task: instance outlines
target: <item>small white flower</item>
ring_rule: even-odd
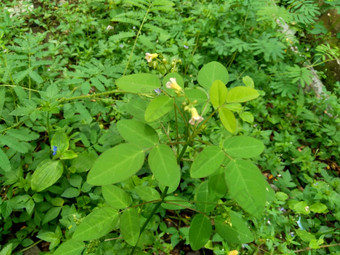
[[[114,28],[110,25],[108,25],[106,29],[107,30],[112,30]]]
[[[158,57],[158,54],[156,53],[150,54],[152,53],[146,53],[145,55],[145,59],[146,59],[148,63],[152,62],[152,60]]]

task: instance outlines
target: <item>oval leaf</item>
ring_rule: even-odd
[[[40,163],[35,171],[32,176],[31,182],[31,186],[32,190],[39,192],[49,187],[58,181],[58,180],[61,176],[63,172],[63,166],[61,162],[59,161],[55,161],[48,159],[46,160],[45,160]]]
[[[1,168],[6,172],[12,171],[11,170],[11,165],[7,155],[1,148],[0,151],[0,168]]]
[[[172,99],[167,96],[159,96],[155,98],[154,98],[149,104],[145,112],[145,119],[147,122],[151,122],[156,120],[162,117],[173,109],[173,103]]]
[[[136,145],[132,144],[121,144],[106,151],[98,157],[89,173],[87,180],[89,184],[94,185],[102,185],[118,183],[127,179],[137,172],[142,166],[144,161],[144,152],[141,148]]]
[[[153,146],[158,143],[159,138],[156,132],[153,128],[146,124],[142,122],[134,120],[122,120],[117,123],[117,128],[122,137],[127,141],[131,143],[134,143],[144,148],[154,147]]]
[[[215,219],[215,227],[218,234],[225,240],[230,244],[240,244],[252,242],[254,240],[254,236],[253,235],[250,231],[248,227],[246,222],[242,219],[242,216],[235,212],[231,211],[230,210],[229,215],[230,217],[227,223],[221,216],[217,216]]]
[[[258,168],[252,163],[248,161],[236,159],[237,160],[233,160],[227,165],[225,173],[225,178],[227,185],[230,197],[236,201],[244,210],[253,215],[256,216],[260,215],[263,212],[266,201],[267,194],[266,189],[265,180]]]
[[[189,241],[190,245],[193,250],[198,250],[201,248],[209,241],[212,230],[212,226],[210,221],[208,217],[204,215],[200,214],[197,214],[193,219],[190,224],[189,233]]]
[[[217,81],[214,81],[210,89],[209,93],[211,102],[215,108],[216,108],[222,105],[226,102],[227,90],[225,83],[219,80],[215,80]]]
[[[246,102],[256,98],[260,95],[259,94],[257,90],[253,88],[249,87],[241,86],[237,86],[228,91],[226,101],[229,103],[237,103]]]
[[[85,248],[85,244],[83,242],[76,240],[71,239],[61,244],[58,248],[53,254],[54,255],[80,255],[84,249]]]
[[[209,191],[208,183],[207,181],[202,183],[201,183],[196,190],[195,195],[195,201],[197,202],[196,206],[199,211],[206,213],[208,213],[214,210],[216,206],[217,202],[217,198],[214,193]]]
[[[161,185],[169,187],[169,192],[172,192],[177,189],[180,181],[180,170],[175,157],[174,153],[171,148],[163,144],[160,144],[151,150],[149,156],[148,161],[150,168],[156,179]]]
[[[224,108],[220,108],[219,111],[219,116],[222,123],[225,128],[231,133],[235,133],[237,125],[236,119],[233,113],[228,109]]]
[[[241,158],[248,158],[255,157],[261,154],[265,148],[263,142],[259,140],[252,137],[244,136],[235,136],[228,139],[224,142],[224,148],[227,154],[228,154],[232,157]]]
[[[190,172],[192,178],[203,178],[208,176],[215,172],[220,166],[224,160],[225,158],[224,152],[218,147],[216,146],[208,146],[202,150],[194,160],[194,161],[191,167]]]
[[[124,211],[121,216],[120,219],[120,229],[122,234],[125,241],[132,246],[136,245],[137,242],[139,237],[140,229],[140,220],[139,215],[136,209],[135,208],[131,208],[129,209]]]
[[[81,241],[87,241],[100,238],[104,236],[108,233],[113,230],[118,220],[118,215],[117,210],[110,207],[101,207],[103,208],[98,208],[85,217],[83,221],[78,225],[73,235],[73,239]]]
[[[69,141],[67,135],[62,131],[57,131],[53,136],[52,140],[51,141],[51,150],[56,152],[55,156],[55,157],[59,157],[68,149],[69,145]],[[57,148],[54,148],[55,147]]]
[[[138,195],[142,200],[147,201],[159,200],[160,199],[160,195],[158,191],[155,189],[151,187],[146,186],[142,186],[140,185],[135,187],[135,190]]]
[[[153,92],[153,90],[158,88],[161,87],[161,83],[157,75],[152,74],[140,73],[141,74],[137,74],[127,75],[122,77],[115,81],[118,88],[126,92],[139,93],[149,93]]]
[[[208,90],[210,88],[214,81],[219,80],[223,82],[224,84],[228,83],[229,79],[228,71],[227,70],[221,63],[214,61],[203,66],[198,73],[197,79],[200,85]]]
[[[130,196],[122,189],[114,185],[106,185],[102,187],[102,193],[105,200],[109,205],[116,209],[123,209],[128,207],[132,202],[132,200]]]

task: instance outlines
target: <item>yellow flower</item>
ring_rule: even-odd
[[[190,118],[189,122],[191,125],[195,125],[196,123],[200,123],[204,118],[198,114],[197,110],[195,109],[197,108],[192,107],[190,110],[192,115],[191,120]]]
[[[146,59],[148,63],[152,62],[152,60],[158,57],[158,54],[156,53],[150,54],[152,53],[146,53],[145,55],[145,59]]]
[[[229,252],[228,255],[237,255],[240,253],[236,250],[233,250]]]
[[[177,94],[180,94],[182,91],[182,89],[178,84],[176,80],[176,78],[170,78],[170,81],[166,83],[166,87],[170,89],[174,89]]]

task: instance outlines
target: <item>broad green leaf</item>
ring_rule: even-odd
[[[215,80],[217,81],[214,81],[210,89],[209,93],[211,102],[215,108],[217,108],[222,105],[226,102],[227,90],[225,83],[219,80]]]
[[[106,151],[99,156],[93,165],[92,169],[89,172],[87,180],[89,184],[94,185],[102,185],[118,183],[127,179],[137,172],[143,165],[145,153],[141,148],[136,145],[132,144],[120,144]]]
[[[173,109],[173,101],[170,97],[166,96],[158,96],[151,101],[146,109],[145,114],[145,119],[147,122],[151,122],[156,120],[162,117]]]
[[[175,155],[171,148],[164,144],[160,144],[152,149],[149,155],[148,161],[150,168],[156,179],[161,185],[169,187],[169,193],[177,189],[179,184],[181,175],[179,167],[177,163]]]
[[[100,238],[108,233],[113,230],[118,220],[118,215],[117,210],[110,207],[101,207],[103,208],[98,208],[85,217],[81,223],[77,227],[73,235],[73,239],[81,241],[87,241]]]
[[[249,101],[258,97],[259,95],[258,91],[256,89],[249,87],[242,86],[238,86],[229,90],[227,94],[227,98],[226,99],[228,103],[240,103]]]
[[[242,78],[243,83],[248,87],[253,88],[254,88],[254,82],[252,78],[248,76],[246,76]]]
[[[122,137],[128,142],[136,144],[142,147],[143,148],[147,148],[152,147],[159,142],[159,138],[158,135],[154,129],[148,125],[140,121],[134,120],[120,120],[117,124],[117,128]]]
[[[57,158],[61,156],[67,150],[69,146],[69,140],[65,132],[63,131],[57,131],[53,136],[51,142],[51,150],[55,152],[56,153],[55,156]]]
[[[254,117],[252,113],[248,112],[243,112],[239,114],[239,115],[242,120],[251,124],[254,122]]]
[[[161,87],[161,83],[157,75],[144,73],[139,73],[141,74],[133,74],[124,76],[116,80],[116,85],[117,83],[118,88],[126,92],[139,93],[149,93],[153,92],[153,90]]]
[[[32,70],[29,71],[29,76],[37,83],[39,84],[43,82],[43,80],[41,76],[36,72]]]
[[[240,113],[243,109],[243,108],[242,104],[238,103],[230,103],[226,104],[222,107],[228,109],[233,112]]]
[[[171,210],[183,210],[187,208],[191,208],[193,207],[191,203],[183,198],[182,197],[174,196],[166,196],[165,200],[164,201],[161,206],[166,209]]]
[[[255,239],[253,235],[250,231],[248,227],[246,222],[242,219],[242,216],[235,212],[231,211],[229,213],[230,218],[226,220],[224,220],[221,216],[217,216],[215,219],[215,227],[218,234],[225,240],[230,244],[242,244],[251,242]]]
[[[72,239],[61,244],[58,248],[53,254],[54,255],[81,255],[85,247],[85,245],[83,242]]]
[[[123,209],[128,207],[132,202],[132,200],[128,193],[126,192],[122,189],[114,185],[106,185],[102,187],[102,193],[105,200],[109,205],[116,209]]]
[[[76,188],[72,187],[68,187],[70,188],[65,189],[63,193],[60,195],[61,197],[70,198],[78,197],[80,193],[80,190]]]
[[[209,192],[212,192],[219,198],[223,197],[226,193],[227,192],[227,188],[225,180],[224,171],[220,171],[224,169],[221,168],[221,170],[218,170],[217,173],[214,174],[209,176],[208,182]]]
[[[296,232],[297,235],[305,242],[309,242],[314,239],[315,239],[315,235],[311,233],[306,231],[306,230],[297,229]]]
[[[58,181],[58,180],[61,176],[63,172],[63,166],[61,162],[48,159],[43,161],[37,166],[37,168],[34,172],[31,179],[31,188],[37,192],[39,192],[51,186]]]
[[[144,116],[146,108],[147,108],[148,102],[147,100],[135,95],[135,96],[132,97],[129,102],[126,106],[126,111],[131,115],[135,118],[133,119],[143,120],[144,122]]]
[[[224,84],[228,83],[229,79],[229,77],[227,69],[220,63],[219,62],[213,61],[203,66],[198,73],[197,79],[200,85],[206,89],[209,90],[214,81],[219,80],[223,82]]]
[[[223,147],[224,145],[225,152],[231,156],[231,157],[240,158],[248,158],[255,157],[261,154],[265,148],[263,142],[259,140],[252,137],[244,136],[235,136],[230,138],[229,138],[225,141]]]
[[[72,165],[72,169],[73,167],[77,173],[86,172],[91,169],[95,161],[98,157],[96,153],[93,151],[86,151],[79,154],[77,158],[73,159],[71,165]]]
[[[8,244],[4,247],[3,248],[2,250],[1,248],[0,255],[11,255],[12,253],[13,244],[11,243]]]
[[[152,187],[144,186],[138,185],[140,186],[136,186],[135,189],[136,193],[139,195],[142,200],[147,201],[159,200],[160,199],[160,195],[158,191]]]
[[[78,157],[78,154],[71,150],[68,150],[64,152],[60,157],[60,159],[64,160],[68,159],[72,159]]]
[[[318,213],[323,213],[327,212],[327,206],[325,204],[318,202],[316,203],[315,203],[310,206],[310,210],[313,212]]]
[[[43,217],[42,222],[43,225],[53,220],[59,216],[57,215],[59,215],[62,208],[60,207],[54,207],[50,208],[47,212],[45,212]]]
[[[7,131],[7,134],[11,136],[16,138],[21,141],[30,141],[38,139],[40,136],[38,133],[32,132],[28,129],[26,128],[21,128],[17,129],[12,129]]]
[[[236,131],[237,124],[236,119],[233,113],[228,109],[224,108],[220,108],[219,111],[219,116],[222,123],[225,128],[231,133],[235,133]]]
[[[0,168],[1,168],[6,172],[12,171],[11,170],[11,164],[6,153],[0,148]]]
[[[198,105],[206,103],[208,100],[208,96],[206,92],[205,92],[203,88],[199,87],[195,87],[193,88],[186,88],[184,89],[185,93],[185,96],[192,102],[196,100]]]
[[[225,177],[230,197],[236,201],[245,211],[255,216],[259,215],[263,212],[266,201],[266,182],[260,171],[254,164],[249,161],[236,159],[231,161],[227,166],[225,172]]]
[[[0,135],[0,144],[6,145],[10,148],[21,153],[25,153],[29,151],[30,145],[27,143],[22,142],[18,141],[18,139],[9,135]]]
[[[200,211],[206,213],[208,213],[214,210],[217,204],[217,198],[214,193],[209,191],[208,182],[206,181],[204,182],[202,182],[198,187],[195,192],[195,196],[196,208]]]
[[[194,160],[194,161],[190,169],[190,174],[192,178],[203,178],[208,176],[215,172],[220,166],[224,160],[225,159],[225,155],[224,153],[219,147],[215,146],[207,146],[200,152]]]
[[[132,246],[136,245],[139,236],[140,230],[140,220],[139,215],[136,208],[131,208],[126,210],[125,210],[122,214],[120,218],[120,230],[123,237],[126,242]]]
[[[189,241],[190,245],[193,250],[198,250],[204,246],[210,239],[210,236],[212,231],[212,227],[210,219],[206,216],[201,214],[197,214],[192,220],[190,224],[189,233]]]

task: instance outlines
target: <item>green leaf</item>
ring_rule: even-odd
[[[266,201],[266,196],[267,194],[266,189],[265,180],[258,168],[254,164],[249,161],[236,159],[231,161],[227,166],[225,172],[225,177],[230,197],[236,201],[245,211],[255,216],[259,215],[263,212]]]
[[[171,210],[183,210],[187,208],[191,208],[193,207],[191,203],[183,198],[182,197],[174,196],[166,196],[165,200],[164,201],[161,206],[166,209]]]
[[[63,207],[53,207],[51,208],[45,213],[43,217],[42,224],[45,224],[49,222],[58,217],[59,214],[62,208]]]
[[[259,94],[257,90],[253,88],[249,87],[242,86],[238,86],[233,88],[228,91],[226,101],[229,103],[237,103],[246,102],[256,98],[260,95]]]
[[[80,190],[76,188],[72,187],[70,187],[65,190],[64,191],[61,195],[61,197],[71,198],[78,197],[80,193]]]
[[[226,102],[226,97],[228,92],[226,86],[222,81],[218,80],[214,81],[210,89],[209,93],[211,102],[215,108],[217,108],[222,105]]]
[[[110,207],[101,207],[103,208],[98,208],[85,217],[81,223],[77,227],[73,235],[73,239],[81,241],[87,241],[100,238],[108,233],[113,230],[118,220],[118,215],[117,210]]]
[[[122,77],[115,81],[118,87],[118,88],[126,92],[139,93],[150,93],[154,90],[161,87],[161,83],[157,75],[152,74],[140,73],[141,74],[137,74],[127,75]]]
[[[43,80],[41,76],[36,72],[32,70],[30,70],[28,74],[29,74],[29,75],[35,82],[39,84],[43,82]]]
[[[261,154],[265,148],[263,142],[259,140],[252,137],[244,136],[235,136],[229,138],[225,141],[223,147],[224,145],[225,152],[231,156],[231,157],[240,158],[248,158],[255,157]]]
[[[83,242],[72,239],[71,239],[60,245],[53,254],[54,255],[81,255],[83,250],[85,249],[85,245]]]
[[[220,216],[215,217],[215,227],[218,234],[225,240],[230,244],[242,244],[251,242],[255,239],[253,235],[250,231],[248,227],[246,222],[242,219],[242,216],[235,212],[231,211],[229,213],[230,218],[226,221]]]
[[[162,117],[172,110],[173,108],[173,101],[170,97],[166,96],[158,96],[151,101],[146,109],[145,114],[145,119],[147,122],[151,122],[156,120]]]
[[[95,162],[93,166],[88,175],[88,183],[92,185],[102,185],[118,183],[127,179],[133,175],[142,167],[144,160],[145,153],[141,148],[136,145],[132,144],[120,144],[108,150],[101,154]]]
[[[305,242],[309,242],[314,239],[315,239],[315,235],[311,233],[306,231],[306,230],[297,229],[296,232],[297,235]]]
[[[242,78],[243,83],[248,87],[253,88],[254,88],[254,82],[252,78],[248,76],[246,76]]]
[[[212,226],[210,220],[207,216],[201,214],[197,214],[192,220],[190,224],[189,233],[189,241],[190,245],[193,250],[198,250],[201,248],[209,241],[212,230]]]
[[[214,174],[209,176],[208,182],[209,192],[210,192],[214,193],[216,197],[220,198],[224,196],[226,194],[227,190],[227,188],[225,180],[224,171],[223,172],[219,170],[218,172]]]
[[[231,133],[235,133],[236,131],[237,124],[236,119],[233,113],[228,109],[224,108],[220,108],[219,111],[219,116],[222,123],[225,128]]]
[[[315,203],[310,206],[310,210],[313,212],[318,213],[326,213],[327,211],[327,206],[325,204],[317,202],[318,203]]]
[[[139,236],[140,230],[140,221],[137,209],[133,208],[131,208],[124,211],[120,218],[120,229],[122,234],[125,241],[132,246],[136,245]]]
[[[201,70],[198,73],[197,79],[200,85],[206,89],[209,90],[214,81],[219,80],[223,82],[224,84],[228,83],[229,79],[228,71],[227,70],[223,65],[218,62],[213,61],[203,66]]]
[[[0,252],[0,255],[11,255],[12,253],[13,244],[11,243],[7,244]]]
[[[55,158],[59,158],[69,147],[69,140],[65,132],[63,131],[57,131],[53,136],[51,142],[51,150],[54,151],[54,145],[56,148],[56,153]]]
[[[174,153],[171,148],[164,144],[160,144],[152,149],[149,155],[148,160],[149,165],[151,170],[159,184],[165,186],[169,186],[169,191],[167,192],[172,192],[176,190],[179,184],[181,175],[179,167]]]
[[[217,198],[214,193],[209,191],[208,182],[206,181],[200,184],[196,190],[195,194],[196,208],[200,211],[206,213],[208,213],[214,210],[217,204]]]
[[[59,161],[55,161],[48,159],[41,162],[33,174],[31,180],[31,186],[32,190],[39,192],[51,186],[58,181],[58,180],[61,176],[63,172],[63,166],[61,162]]]
[[[3,107],[5,103],[6,95],[6,90],[5,88],[1,88],[0,86],[0,116],[2,116]]]
[[[156,132],[153,128],[146,124],[140,121],[132,120],[120,120],[117,124],[117,128],[122,137],[128,142],[137,144],[143,148],[147,148],[152,147],[157,144],[158,144],[159,140],[158,134]]]
[[[12,171],[11,170],[11,164],[6,153],[0,148],[0,168],[1,168],[6,172]]]
[[[248,112],[243,112],[239,114],[239,115],[242,120],[251,124],[254,122],[254,117],[252,113]]]
[[[85,247],[85,245],[83,242],[71,239],[61,244],[58,248],[53,254],[54,255],[81,255]]]
[[[72,161],[72,166],[78,174],[79,173],[86,172],[91,169],[95,161],[98,157],[96,153],[93,151],[85,151],[78,155],[78,157],[73,160]]]
[[[30,147],[28,143],[20,142],[19,142],[17,138],[7,135],[0,135],[0,144],[6,145],[10,148],[21,153],[27,153]]]
[[[37,140],[40,136],[38,133],[32,132],[28,129],[26,128],[21,128],[17,129],[12,129],[7,131],[7,134],[21,141],[28,141]]]
[[[151,187],[146,186],[142,186],[140,185],[135,187],[135,190],[138,195],[142,200],[147,201],[159,200],[160,199],[160,195],[158,191],[155,189]]]
[[[225,158],[224,152],[218,147],[216,146],[207,146],[200,152],[194,160],[194,161],[190,169],[190,174],[192,178],[203,178],[208,176],[215,172],[220,166],[223,162]]]
[[[102,193],[105,200],[109,205],[116,209],[123,209],[128,207],[132,202],[132,200],[128,193],[126,192],[122,189],[114,185],[106,185],[102,187]]]

